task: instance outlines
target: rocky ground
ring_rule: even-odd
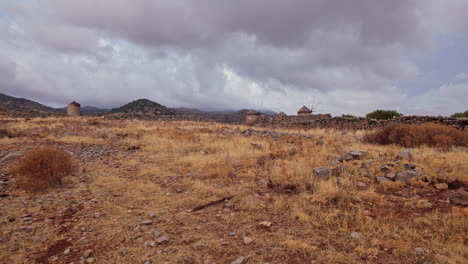
[[[311,263],[466,263],[468,259],[467,241],[468,221],[468,150],[461,148],[442,150],[426,148],[404,149],[394,146],[377,146],[361,143],[362,131],[347,133],[329,130],[302,131],[253,129],[249,127],[197,122],[165,122],[110,120],[98,118],[52,118],[27,120],[10,118],[1,120],[0,130],[6,131],[0,141],[0,263]],[[78,172],[65,178],[63,185],[38,193],[29,193],[15,186],[15,176],[9,173],[9,168],[27,151],[41,146],[51,146],[66,150],[79,166]]]

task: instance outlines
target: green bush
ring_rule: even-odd
[[[386,120],[391,119],[395,117],[399,117],[403,114],[397,112],[396,110],[376,110],[372,112],[371,112],[366,115],[367,118],[383,120]]]
[[[347,118],[354,119],[359,117],[353,115],[347,114],[342,114],[341,118],[342,117],[343,118]]]
[[[467,118],[468,116],[468,110],[462,113],[456,113],[452,115],[451,116],[451,117],[458,118]]]

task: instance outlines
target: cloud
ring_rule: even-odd
[[[468,72],[460,72],[462,73],[458,73],[456,76],[457,79],[463,80],[468,79]]]
[[[139,98],[149,98],[170,106],[185,106],[209,109],[225,109],[258,106],[293,113],[311,97],[320,97],[326,106],[324,111],[335,113],[364,113],[380,106],[403,107],[410,99],[396,83],[421,77],[421,68],[411,58],[430,49],[435,37],[442,32],[459,32],[464,29],[455,25],[455,20],[446,18],[447,12],[453,12],[462,25],[468,20],[456,9],[466,5],[461,1],[449,0],[446,5],[439,1],[407,0],[384,1],[362,0],[357,1],[299,0],[290,1],[254,0],[225,1],[205,0],[194,1],[130,0],[87,0],[75,1],[43,0],[39,1],[23,1],[1,6],[7,18],[0,18],[0,28],[9,29],[0,36],[0,46],[14,63],[0,68],[0,75],[16,76],[0,88],[3,92],[33,98],[52,105],[63,105],[72,100],[104,107],[111,107]]]

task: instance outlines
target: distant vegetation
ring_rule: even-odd
[[[354,119],[359,117],[353,115],[347,114],[342,114],[341,117],[343,118],[347,118]]]
[[[462,113],[456,113],[451,116],[451,117],[458,118],[468,118],[468,110]]]
[[[370,143],[384,145],[394,144],[406,147],[416,147],[425,145],[432,147],[440,147],[447,148],[455,145],[468,147],[468,131],[459,130],[453,127],[445,125],[430,123],[425,123],[427,124],[415,125],[416,124],[391,125],[378,129],[374,132],[368,133],[363,138],[365,142]]]
[[[376,110],[374,111],[369,113],[365,116],[368,118],[383,120],[386,120],[391,119],[394,117],[399,117],[403,114],[397,112],[396,110]]]

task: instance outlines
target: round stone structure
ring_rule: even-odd
[[[74,101],[69,104],[68,103],[67,110],[67,115],[70,116],[80,116],[80,104]]]
[[[251,125],[255,123],[258,119],[260,115],[259,113],[253,110],[251,110],[246,113],[246,119],[245,123],[248,125]]]

